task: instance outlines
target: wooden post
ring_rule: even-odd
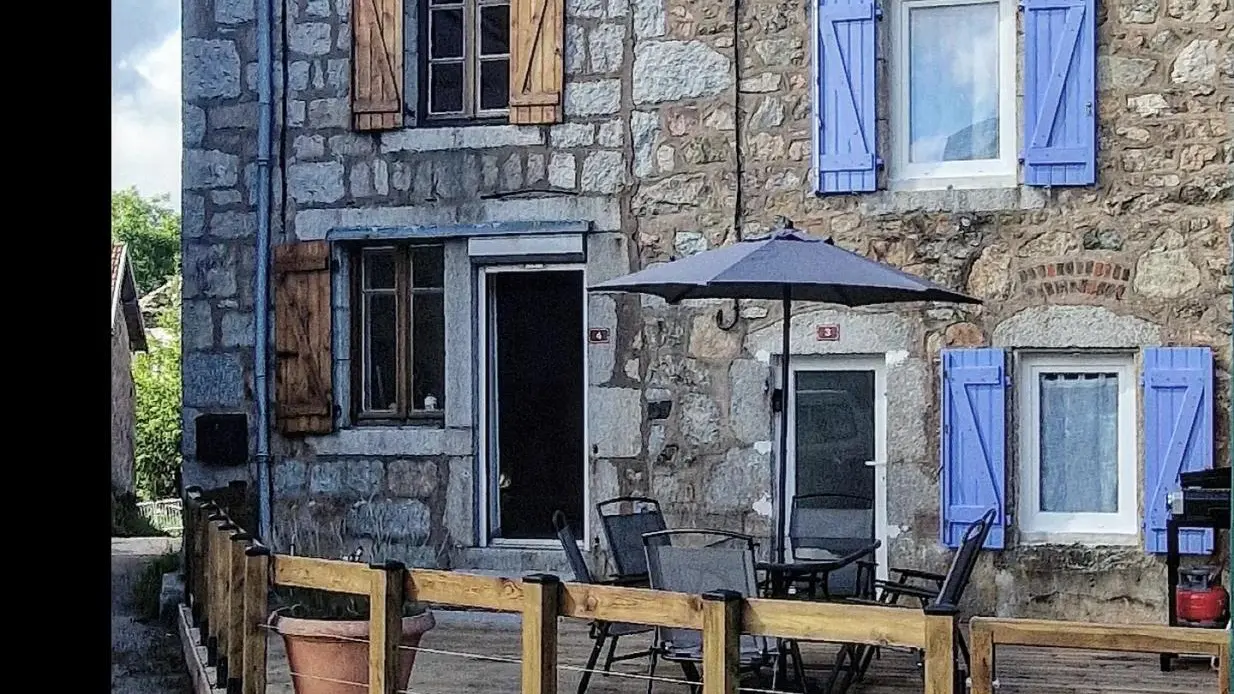
[[[521,694],[557,694],[557,627],[560,603],[560,578],[550,574],[536,574],[525,577],[522,582],[524,603],[522,615],[522,665]]]
[[[402,619],[406,570],[402,563],[392,561],[382,564],[370,564],[372,580],[370,591],[369,694],[394,694],[402,688],[398,680],[402,629]]]
[[[244,614],[243,635],[242,670],[241,676],[242,694],[265,694],[266,685],[267,635],[264,628],[268,612],[268,588],[270,553],[268,548],[260,545],[252,545],[245,550]]]
[[[974,620],[970,625],[970,655],[972,670],[971,675],[971,694],[993,694],[993,683],[995,671],[995,645],[993,641],[993,632],[978,620]]]
[[[194,624],[200,628],[204,638],[208,616],[208,587],[207,578],[209,574],[208,557],[208,540],[209,518],[218,511],[212,502],[205,501],[200,505],[195,526],[194,552],[196,565],[194,569],[193,585],[193,610]]]
[[[238,528],[228,520],[218,526],[215,536],[217,557],[215,578],[217,587],[217,606],[214,612],[216,624],[216,687],[224,687],[229,678],[228,660],[231,636],[230,598],[232,567],[232,557],[229,537]]]
[[[1218,669],[1219,685],[1218,694],[1230,694],[1232,688],[1234,688],[1234,676],[1232,676],[1230,658],[1232,647],[1228,641],[1220,647],[1218,655]]]
[[[227,607],[227,634],[227,662],[229,666],[226,684],[228,694],[239,694],[241,689],[243,649],[245,583],[246,573],[245,550],[252,537],[244,532],[235,532],[230,535],[229,552],[230,556]]]
[[[206,555],[203,591],[206,597],[204,608],[201,634],[207,649],[207,665],[214,666],[217,661],[217,645],[218,621],[217,614],[219,589],[218,573],[220,561],[217,540],[219,533],[218,528],[226,522],[226,516],[217,508],[208,518],[203,530],[203,544]]]
[[[955,635],[957,608],[950,605],[930,605],[925,608],[926,619],[924,639],[925,653],[925,681],[924,694],[953,694],[964,690],[963,686],[956,688],[957,682],[955,662]]]
[[[737,690],[740,650],[742,594],[729,590],[721,590],[702,594],[703,604],[703,664],[703,694],[736,694]]]
[[[190,486],[184,489],[184,498],[182,502],[182,548],[184,585],[183,604],[191,609],[193,605],[194,580],[197,567],[197,559],[195,555],[197,542],[196,529],[200,511],[200,486]]]

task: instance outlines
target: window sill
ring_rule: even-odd
[[[1094,546],[1115,546],[1122,547],[1138,545],[1140,539],[1138,533],[1118,533],[1112,532],[1080,533],[1025,531],[1021,531],[1019,538],[1019,545],[1034,546],[1045,548],[1054,547],[1063,547],[1075,545]]]
[[[397,130],[381,133],[380,148],[383,153],[389,153],[406,151],[419,152],[465,149],[486,149],[513,146],[537,146],[545,144],[547,127],[537,125],[510,125],[506,119],[488,121],[465,121],[454,123],[433,121]]]
[[[353,418],[348,428],[361,429],[372,429],[376,428],[387,429],[427,429],[432,428],[436,429],[445,428],[444,414],[437,416],[430,416],[401,419],[359,418]]]
[[[895,184],[889,189],[861,196],[861,212],[866,215],[899,214],[914,212],[990,212],[1039,209],[1045,206],[1048,194],[1041,189],[1014,184],[994,185],[992,181],[988,181],[991,185],[984,187],[962,188],[927,188],[911,189]]]

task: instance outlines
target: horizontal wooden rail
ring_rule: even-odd
[[[1229,634],[1226,630],[1190,628],[1151,624],[1109,624],[1047,620],[974,617],[970,623],[972,658],[972,694],[992,694],[995,665],[995,647],[1001,645],[1147,653],[1191,653],[1214,656],[1220,660],[1219,694],[1230,694]]]
[[[520,612],[524,605],[522,580],[447,571],[416,569],[408,571],[406,591],[409,600],[455,606],[485,609],[507,612]]]
[[[747,599],[745,603],[742,633],[794,639],[821,639],[851,643],[920,648],[925,644],[926,615],[920,610],[907,608],[761,599]]]
[[[272,556],[273,564],[273,581],[275,585],[313,589],[357,595],[366,595],[370,594],[372,569],[366,564],[351,562],[280,554]]]
[[[570,583],[563,585],[564,596],[561,611],[563,616],[582,619],[640,624],[671,628],[702,629],[704,610],[702,596],[638,588]]]

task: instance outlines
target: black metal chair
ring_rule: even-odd
[[[791,505],[789,537],[793,561],[822,560],[845,556],[870,544],[874,538],[874,506],[871,498],[852,495],[833,493],[794,495]],[[827,587],[828,597],[873,597],[876,562],[861,560],[829,574]],[[803,587],[812,598],[816,591],[815,578],[809,578]]]
[[[641,580],[645,586],[647,579],[647,562],[643,539],[644,534],[658,532],[668,529],[658,501],[650,498],[635,496],[623,496],[599,502],[596,507],[615,568],[614,576],[626,580],[634,581]]]
[[[601,670],[607,674],[615,662],[651,657],[655,651],[651,648],[635,652],[620,654],[615,653],[620,638],[642,634],[654,634],[654,627],[644,625],[602,621],[596,620],[589,625],[589,633],[593,646],[577,691],[582,694],[586,691],[597,662],[607,642],[608,648]],[[558,509],[552,516],[553,524],[574,576],[574,581],[580,583],[606,585],[629,585],[621,580],[598,581],[594,579],[586,563],[564,513]]]
[[[649,582],[653,589],[695,594],[721,590],[735,591],[745,597],[757,597],[758,591],[755,570],[755,542],[751,536],[720,530],[684,529],[652,532],[643,536],[646,551]],[[702,635],[698,630],[658,628],[650,672],[654,676],[657,657],[680,665],[694,692],[701,690],[699,665],[702,661]],[[780,658],[796,652],[781,645],[780,640],[761,636],[742,635],[739,641],[738,673],[757,672],[766,667],[772,667],[772,689],[776,688]],[[799,658],[794,660],[797,675],[804,688],[804,672]],[[651,693],[654,680],[649,680],[647,692]],[[686,539],[681,543],[670,541],[673,537]]]
[[[952,562],[937,592],[890,581],[878,581],[879,596],[874,600],[855,598],[847,602],[852,602],[912,609],[912,606],[899,603],[897,598],[906,596],[918,598],[921,608],[934,604],[958,606],[969,583],[981,549],[996,517],[996,509],[991,509],[966,528],[961,545],[953,557]],[[844,644],[838,654],[827,685],[828,692],[844,692],[853,683],[862,679],[878,647],[865,644]],[[962,694],[964,682],[971,670],[970,652],[958,626],[955,635],[955,643],[962,660],[956,668],[957,690]],[[930,580],[938,575],[926,572],[911,572]],[[916,648],[919,668],[924,664],[923,652]]]

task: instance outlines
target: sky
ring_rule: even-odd
[[[178,210],[180,202],[181,115],[180,94],[180,0],[112,0],[112,88],[111,103],[112,125],[112,190],[134,186],[145,196],[168,194],[172,206]]]

